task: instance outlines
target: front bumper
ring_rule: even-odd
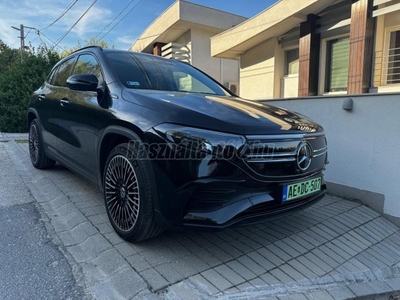
[[[255,204],[249,199],[249,200],[233,204],[216,211],[202,213],[200,212],[190,212],[185,216],[182,224],[184,227],[203,228],[209,228],[220,229],[235,225],[253,224],[281,217],[283,216],[305,208],[317,202],[323,198],[325,194],[325,190],[319,193],[297,201],[293,201],[292,203],[283,205],[278,204],[274,205],[269,205],[266,203],[274,200]],[[266,194],[266,199],[270,199]]]
[[[161,149],[152,161],[158,191],[155,206],[158,222],[164,227],[176,228],[183,227],[222,228],[236,224],[253,223],[273,218],[292,211],[300,209],[321,199],[325,193],[326,187],[322,172],[325,167],[327,159],[325,137],[321,133],[298,137],[287,136],[271,137],[267,136],[265,140],[258,136],[253,138],[247,137],[247,146],[231,159],[220,159],[207,152],[194,159],[187,157],[186,152],[181,156],[176,147],[171,147],[167,143],[163,148],[159,147],[165,141],[156,133],[147,132],[148,141],[158,146],[157,150]],[[283,201],[283,194],[284,186],[311,180],[317,177],[321,177],[321,190],[313,194],[288,201]],[[296,166],[296,151],[306,140],[313,151],[313,159],[307,172],[299,170]],[[256,147],[251,148],[255,142]]]
[[[232,178],[228,180],[223,178],[212,178],[196,180],[177,192],[175,195],[171,194],[165,202],[160,203],[160,210],[158,210],[158,217],[159,223],[166,227],[173,228],[185,227],[188,228],[220,229],[235,225],[252,224],[280,217],[286,214],[302,209],[319,201],[324,197],[326,190],[326,185],[323,179],[322,173],[318,173],[294,181],[289,183],[295,183],[317,177],[322,177],[321,191],[290,201],[282,201],[283,190],[283,186],[288,183],[262,183],[250,178]]]
[[[327,187],[323,181],[320,191],[291,201],[282,201],[283,185],[279,184],[270,185],[267,189],[253,188],[238,188],[235,190],[231,189],[229,193],[226,185],[222,184],[221,189],[220,198],[230,198],[216,209],[212,209],[212,205],[206,205],[207,201],[202,201],[202,199],[198,199],[198,191],[193,194],[183,217],[183,226],[190,227],[224,228],[235,224],[254,223],[282,216],[284,214],[301,209],[318,201],[323,198]],[[203,193],[204,187],[199,194]],[[211,189],[208,193],[213,193]]]

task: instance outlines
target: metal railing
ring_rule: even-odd
[[[400,47],[396,48],[391,48],[387,50],[386,51],[386,55],[383,56],[383,60],[385,64],[383,68],[386,80],[386,84],[400,84]]]

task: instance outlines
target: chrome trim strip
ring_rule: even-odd
[[[327,151],[324,151],[324,152],[314,155],[313,154],[313,158],[318,157],[327,153]]]
[[[246,139],[251,140],[274,140],[279,139],[284,140],[293,139],[293,140],[297,139],[310,138],[322,136],[326,136],[324,132],[320,132],[318,133],[296,134],[292,134],[266,135],[245,135]]]
[[[296,160],[296,158],[292,157],[294,158],[290,158],[272,159],[262,159],[246,160],[246,163],[271,163],[288,162],[292,162]]]
[[[260,153],[260,154],[255,153],[253,154],[246,154],[246,158],[252,159],[253,158],[269,158],[273,159],[274,157],[278,157],[295,156],[296,154],[296,152],[290,152],[286,153],[282,153],[264,154]]]
[[[324,148],[318,149],[313,151],[314,153],[322,151],[326,151],[327,149],[327,147],[322,147]]]

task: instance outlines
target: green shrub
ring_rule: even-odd
[[[0,132],[27,132],[26,116],[29,99],[32,93],[40,87],[53,66],[59,59],[59,55],[52,51],[47,52],[45,49],[41,48],[36,53],[30,52],[25,52],[24,61],[21,63],[18,50],[8,48],[4,43],[0,43]]]

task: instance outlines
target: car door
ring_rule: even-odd
[[[97,112],[99,108],[96,92],[88,91],[77,91],[68,89],[67,95],[62,104],[62,112],[59,121],[60,130],[64,133],[60,136],[58,148],[61,149],[63,157],[79,171],[88,177],[93,180],[97,180],[96,173],[97,169],[96,150],[98,135],[99,135],[97,123]],[[94,74],[102,82],[103,77],[100,65],[94,55],[88,53],[79,55],[77,59],[71,75],[82,74]]]
[[[61,108],[61,99],[65,98],[68,89],[66,87],[66,80],[70,74],[74,61],[74,57],[63,62],[54,69],[43,86],[38,92],[38,103],[37,108],[41,122],[43,139],[49,151],[57,154],[58,150],[58,141],[60,134],[61,134],[58,121],[60,116]]]

